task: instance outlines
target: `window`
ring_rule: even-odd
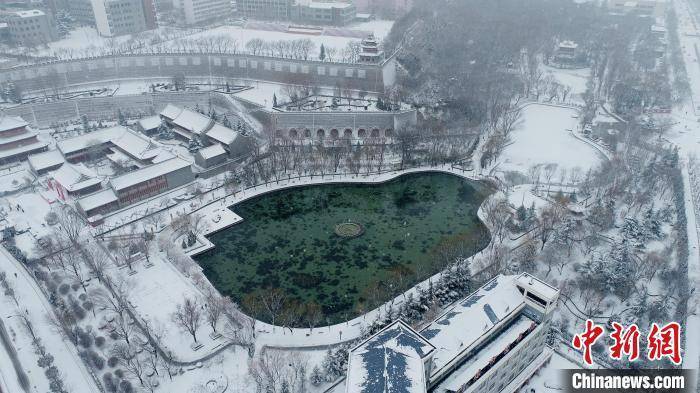
[[[247,66],[246,60],[244,59],[240,59],[238,63],[239,63],[239,67],[244,68],[248,67]]]
[[[366,70],[358,70],[357,77],[360,78],[366,78]]]
[[[330,68],[329,73],[330,76],[337,76],[338,74],[338,69],[336,68]]]
[[[318,76],[319,75],[325,75],[325,67],[319,66],[317,69]]]
[[[295,64],[290,64],[289,69],[291,73],[297,73],[297,65]]]
[[[276,62],[275,65],[275,71],[281,72],[283,69],[283,64],[279,62]]]
[[[270,69],[271,71],[272,65],[271,67],[271,62],[267,61],[265,61],[264,64],[264,69],[269,71]]]
[[[353,77],[354,73],[353,71],[355,70],[349,68],[345,70],[345,77]]]
[[[220,58],[212,58],[214,66],[221,66],[222,63]]]
[[[232,68],[235,67],[235,62],[236,64],[235,60],[231,59],[228,59],[227,62],[227,66]]]
[[[302,73],[307,74],[309,73],[309,67],[306,65],[302,65],[301,70]]]
[[[179,65],[180,65],[184,66],[188,64],[187,59],[186,57],[180,57],[179,60]]]

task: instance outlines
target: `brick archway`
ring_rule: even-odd
[[[348,128],[344,130],[343,137],[347,139],[350,139],[354,137],[353,132],[353,130]]]

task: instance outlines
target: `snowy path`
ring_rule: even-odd
[[[32,323],[37,336],[41,337],[47,351],[53,355],[55,359],[54,363],[60,370],[68,390],[75,393],[94,393],[100,391],[83,361],[78,356],[77,349],[50,325],[46,321],[46,316],[53,312],[51,306],[32,277],[4,248],[0,246],[0,269],[6,272],[8,277],[15,277],[14,282],[17,297],[22,300],[21,306],[28,311],[28,315],[32,316]],[[3,309],[2,318],[7,317]]]
[[[700,151],[700,125],[697,118],[691,114],[695,113],[694,102],[700,102],[700,66],[694,46],[698,43],[696,35],[696,18],[687,0],[674,2],[679,20],[679,36],[691,88],[691,101],[674,111],[674,115],[679,121],[677,128],[679,134],[670,137],[679,147],[683,160],[682,169],[687,225],[689,255],[688,262],[688,277],[691,290],[700,282],[700,253],[696,210],[690,182],[688,159],[691,155],[697,155]],[[691,314],[687,319],[687,323],[685,331],[685,354],[683,362],[683,368],[698,370],[700,366],[700,316],[690,308],[699,301],[700,291],[696,290],[688,301]]]

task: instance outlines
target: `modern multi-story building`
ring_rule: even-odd
[[[299,3],[296,7],[295,13],[297,22],[316,24],[342,26],[350,23],[356,18],[356,9],[354,5],[350,3],[323,1],[312,1],[305,3]]]
[[[173,4],[176,10],[180,11],[180,15],[184,17],[184,22],[188,25],[193,25],[224,18],[230,16],[232,10],[231,1],[229,0],[174,0]]]
[[[144,12],[145,26],[147,30],[151,30],[157,28],[157,15],[156,6],[154,0],[142,0],[143,12]]]
[[[95,25],[100,35],[109,37],[135,33],[147,30],[144,0],[91,0],[95,21]],[[153,5],[149,0],[149,4]]]
[[[39,141],[37,133],[28,128],[28,123],[21,118],[5,116],[0,118],[0,164],[21,160],[26,158],[28,155],[40,152],[45,151],[48,143]]]
[[[294,0],[237,0],[237,9],[239,14],[246,17],[260,19],[280,20],[285,21],[290,19],[292,15],[292,11],[294,4]]]
[[[515,392],[548,360],[552,352],[546,345],[545,339],[549,324],[549,317],[555,306],[559,293],[557,289],[524,272],[517,276],[497,276],[468,297],[448,309],[438,318],[418,332],[401,321],[389,325],[351,350],[345,388],[347,393],[368,393],[389,391],[419,393],[430,391],[440,393],[478,393]]]
[[[341,26],[352,22],[356,16],[356,9],[354,5],[348,1],[317,0],[238,0],[236,4],[238,13],[247,17],[259,19],[267,19],[298,22],[298,23]]]
[[[57,39],[57,35],[55,27],[52,20],[47,14],[40,10],[34,10],[18,11],[10,14],[6,22],[10,40],[19,45],[26,46],[30,46],[52,42]]]
[[[413,0],[353,0],[353,2],[359,12],[383,16],[399,16],[404,14],[411,10],[413,6]]]

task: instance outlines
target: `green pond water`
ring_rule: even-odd
[[[323,321],[337,322],[356,316],[389,299],[401,289],[405,289],[444,268],[443,261],[447,251],[470,255],[485,247],[489,241],[488,231],[476,215],[477,209],[490,191],[485,185],[451,175],[438,173],[422,173],[402,176],[390,182],[374,185],[323,185],[288,189],[260,196],[231,207],[245,221],[209,237],[217,248],[196,258],[208,278],[221,292],[240,302],[248,295],[258,290],[281,287],[289,298],[300,304],[315,302],[321,306],[324,316]],[[352,238],[339,237],[334,230],[337,224],[349,221],[360,224],[364,230],[360,236]],[[264,314],[255,317],[269,321]]]

